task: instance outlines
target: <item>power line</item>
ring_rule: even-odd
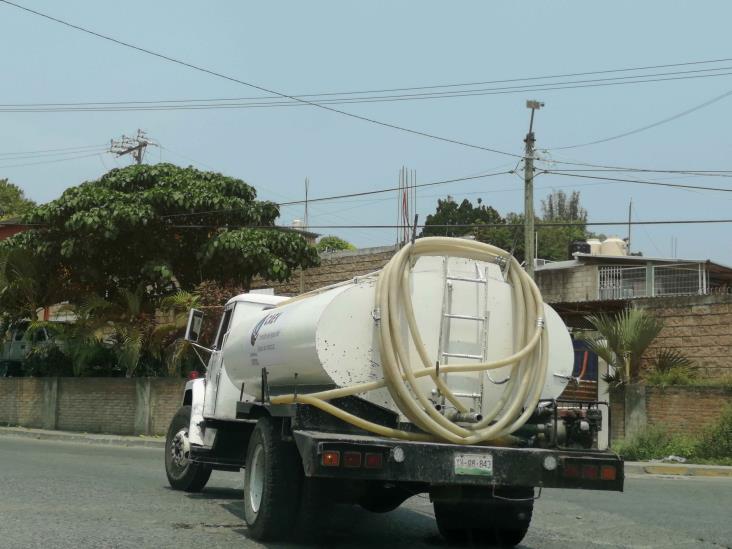
[[[178,229],[254,229],[298,231],[291,227],[267,225],[241,225],[237,226],[215,225],[169,225],[168,227]],[[694,219],[690,220],[665,220],[643,221],[633,221],[633,225],[673,225],[696,224],[725,224],[732,223],[732,219]],[[523,228],[523,223],[498,223],[478,224],[417,224],[416,228]],[[627,219],[620,221],[584,222],[579,221],[559,222],[536,222],[535,227],[568,227],[577,226],[581,227],[592,226],[627,226],[628,222]],[[308,229],[383,229],[412,228],[412,225],[385,224],[379,225],[373,224],[369,225],[313,225]]]
[[[84,150],[106,148],[106,145],[102,144],[95,145],[89,145],[83,146],[48,149],[24,151],[6,152],[0,152],[0,157],[14,156],[37,155],[45,156],[51,153],[63,153],[80,152]]]
[[[641,127],[612,136],[574,145],[550,148],[545,150],[563,150],[588,146],[607,142],[619,139],[645,131],[676,120],[720,101],[732,95],[732,89],[720,95],[706,101],[700,104],[658,121]]]
[[[447,138],[366,117],[289,95],[249,82],[185,61],[117,39],[26,7],[8,0],[0,0],[0,2],[76,30],[131,49],[219,78],[236,83],[271,94],[306,104],[338,114],[388,128],[440,141],[518,158],[522,156],[521,155],[469,143],[455,139]]]
[[[1,169],[9,168],[22,167],[38,165],[54,163],[63,162],[87,158],[95,157],[99,156],[99,152],[95,153],[70,157],[42,161],[27,163],[4,165],[0,165]]]
[[[547,76],[509,79],[463,84],[449,84],[438,86],[426,86],[377,90],[317,93],[313,94],[291,94],[298,99],[325,97],[337,97],[334,99],[318,101],[318,104],[420,99],[425,98],[459,97],[467,95],[480,95],[493,92],[520,93],[530,90],[541,90],[546,86],[569,85],[654,77],[730,70],[732,67],[727,66],[681,71],[675,71],[652,74],[631,75],[597,79],[578,80],[482,89],[473,89],[453,91],[440,91],[417,94],[382,95],[348,98],[338,97],[406,90],[415,90],[462,87],[498,83],[551,79],[567,76],[637,70],[641,69],[621,69],[580,73],[569,75]],[[303,105],[297,101],[280,101],[273,103],[264,102],[271,99],[282,99],[279,95],[248,97],[159,100],[106,101],[92,102],[34,103],[0,104],[0,109],[19,109],[14,112],[23,112],[27,109],[32,112],[66,112],[66,107],[70,110],[118,110],[114,107],[133,110],[153,110],[191,108],[237,108],[241,107]],[[660,66],[665,67],[717,62],[718,61],[705,61]],[[258,103],[230,103],[239,101],[258,101]],[[732,74],[728,72],[720,75]]]
[[[109,112],[203,110],[268,108],[335,105],[440,99],[522,93],[529,91],[544,91],[565,90],[616,85],[636,84],[693,79],[721,76],[731,76],[732,72],[723,73],[657,78],[647,78],[643,75],[618,77],[610,79],[601,79],[518,86],[470,90],[434,92],[415,94],[338,98],[314,101],[301,99],[305,96],[293,96],[294,100],[262,101],[267,97],[251,98],[202,99],[145,101],[93,102],[82,102],[70,104],[56,103],[10,104],[0,105],[0,112],[15,113]],[[689,72],[716,71],[732,68],[725,67],[661,74],[685,74]],[[645,78],[641,80],[629,81],[617,81],[617,79]],[[560,148],[571,148],[585,145],[574,145]],[[252,100],[256,102],[238,102]]]
[[[389,188],[330,196],[313,198],[308,199],[308,204],[313,203],[348,198],[373,195],[389,192],[398,191],[400,187],[391,187]],[[485,178],[512,173],[509,171],[501,171],[492,173],[473,176],[462,177],[419,184],[415,187],[426,187],[456,182],[472,180]],[[215,213],[227,213],[233,210],[218,209],[212,210],[164,215],[163,218],[182,217],[196,215],[203,215]],[[279,203],[278,206],[288,206],[300,204],[304,204],[305,200],[292,201]]]
[[[560,175],[570,177],[601,180],[608,181],[632,183],[667,187],[685,189],[714,191],[725,192],[732,192],[732,188],[722,188],[716,187],[698,186],[683,184],[669,183],[635,179],[616,178],[601,176],[596,176],[565,172],[544,170],[541,174]]]

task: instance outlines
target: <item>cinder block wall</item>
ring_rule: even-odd
[[[181,404],[185,380],[176,378],[2,378],[0,382],[0,425],[7,425],[75,431],[128,435],[133,434],[165,434],[170,420]]]
[[[338,252],[328,254],[321,254],[321,266],[304,270],[304,291],[309,291],[367,274],[382,268],[397,251],[397,247],[380,247]],[[274,288],[275,294],[280,295],[296,295],[300,293],[300,273],[296,272],[288,282],[275,282],[258,279],[253,280],[251,289],[268,288]]]
[[[635,306],[646,309],[664,322],[664,328],[644,355],[647,362],[658,350],[663,348],[676,349],[697,362],[705,371],[705,376],[714,378],[732,376],[732,295],[720,295],[716,296],[697,296],[644,299],[634,301]]]
[[[544,270],[540,269],[535,272],[535,280],[542,293],[544,300],[548,303],[591,301],[598,299],[598,268],[594,264],[565,269],[550,269]]]

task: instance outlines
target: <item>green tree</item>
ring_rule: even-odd
[[[597,333],[584,338],[589,348],[612,367],[614,372],[605,378],[612,386],[617,387],[627,383],[634,383],[640,379],[641,359],[644,352],[660,332],[663,327],[663,323],[644,310],[640,309],[627,309],[615,316],[603,314],[593,315],[586,317]]]
[[[17,186],[9,182],[8,179],[0,179],[0,220],[5,220],[25,214],[35,206],[35,202],[25,197],[24,191]]]
[[[355,250],[356,246],[345,240],[333,235],[325,236],[320,238],[316,245],[318,252],[328,252],[348,250]]]
[[[63,298],[70,299],[88,294],[109,295],[120,289],[134,288],[144,281],[148,295],[161,295],[177,289],[191,290],[204,279],[238,283],[247,289],[254,275],[274,280],[286,280],[296,268],[317,264],[317,251],[295,232],[278,230],[274,225],[280,211],[275,203],[256,200],[256,190],[243,181],[216,173],[164,164],[138,165],[110,171],[99,179],[66,190],[59,199],[35,208],[24,217],[38,227],[12,237],[1,244],[6,248],[26,250],[43,261],[48,276],[63,280]]]
[[[456,237],[473,236],[478,240],[509,250],[513,248],[513,229],[506,227],[497,227],[493,225],[502,225],[506,223],[497,210],[482,203],[482,199],[477,199],[477,206],[466,198],[459,204],[448,196],[447,198],[438,200],[436,212],[427,216],[424,228],[419,236],[441,236]],[[478,225],[489,225],[484,227]]]
[[[587,211],[580,205],[580,192],[574,191],[568,196],[563,190],[557,190],[548,195],[541,203],[541,222],[576,223],[576,225],[540,227],[537,229],[538,251],[538,257],[555,261],[569,259],[569,246],[573,241],[586,239],[592,235],[586,231]]]

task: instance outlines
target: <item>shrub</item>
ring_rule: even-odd
[[[732,405],[728,405],[724,409],[720,418],[716,423],[706,429],[699,438],[695,452],[698,457],[704,459],[718,459],[722,458],[732,459]]]
[[[647,383],[658,386],[679,385],[689,385],[694,384],[698,377],[698,368],[692,360],[676,349],[660,349],[651,361],[651,368],[644,376]]]
[[[616,446],[616,451],[625,459],[637,461],[641,461],[664,458],[671,455],[679,456],[689,459],[695,456],[696,442],[692,437],[668,433],[665,429],[658,427],[647,427],[645,430],[629,441],[624,441]]]

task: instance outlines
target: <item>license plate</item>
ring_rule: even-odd
[[[493,476],[493,462],[492,455],[480,454],[455,454],[454,459],[454,471],[456,475],[466,475]]]

